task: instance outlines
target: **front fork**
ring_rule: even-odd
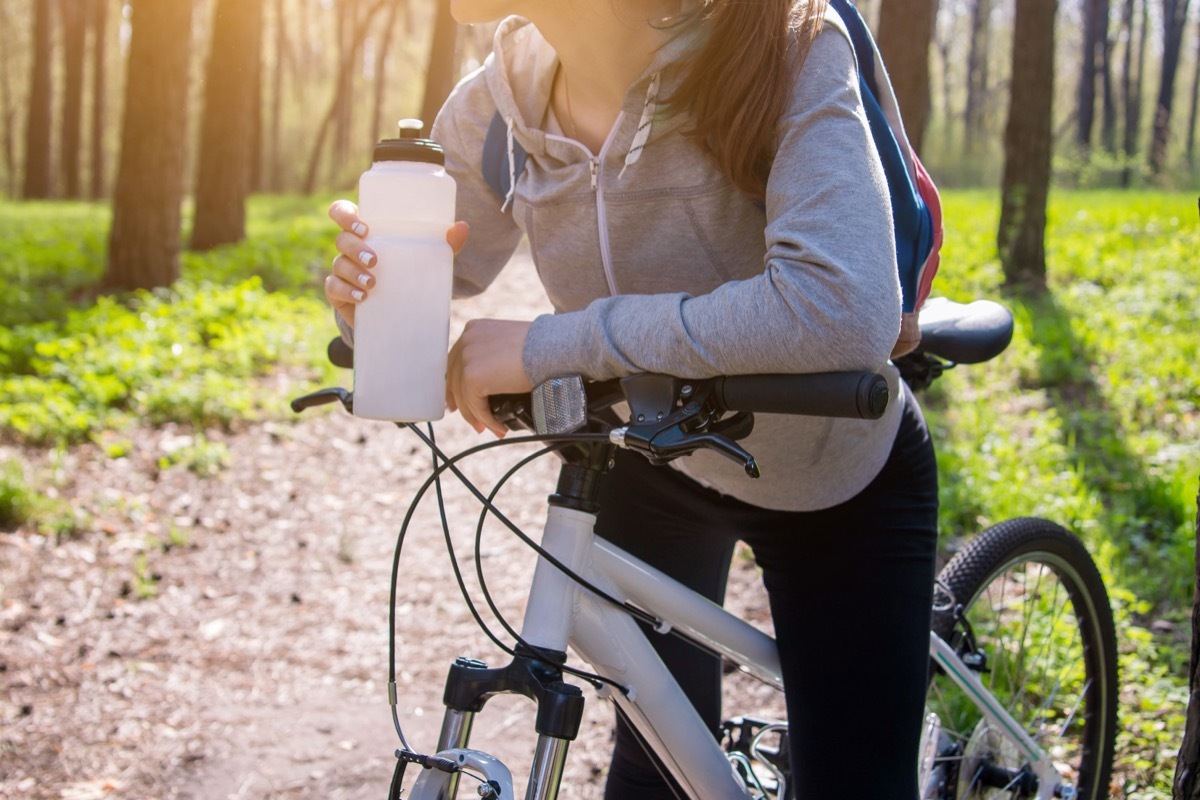
[[[489,698],[500,693],[522,694],[535,700],[538,705],[536,728],[539,736],[530,770],[526,800],[556,800],[570,742],[576,737],[582,717],[583,697],[578,687],[563,683],[558,665],[530,656],[519,654],[508,666],[491,670],[480,662],[461,658],[452,666],[447,681],[445,696],[446,707],[438,747],[439,754],[467,749],[475,716]],[[444,798],[455,798],[461,774],[448,775]]]
[[[540,733],[532,762],[526,800],[555,800],[558,795],[570,741]],[[438,751],[443,752],[452,749],[466,749],[469,742],[469,735],[475,712],[461,711],[448,708],[445,713]],[[447,778],[445,798],[451,800],[456,797],[461,774],[455,773]]]
[[[474,717],[490,697],[500,693],[519,693],[537,702],[537,740],[525,800],[553,800],[557,798],[569,745],[577,736],[584,709],[581,689],[562,681],[566,645],[572,621],[575,581],[544,559],[538,559],[521,636],[537,650],[521,647],[509,666],[489,670],[482,662],[460,657],[450,669],[444,694],[445,712],[437,751],[467,749]],[[591,450],[579,458],[570,458],[561,470],[556,493],[552,496],[542,545],[571,570],[581,570],[591,547],[596,510],[597,478],[607,467],[612,451],[611,446]],[[447,798],[454,798],[462,775],[455,773],[447,783]]]
[[[471,731],[476,712],[446,708],[437,747],[437,752],[443,752],[450,749],[466,749],[468,745]],[[456,797],[460,774],[456,773],[449,777],[447,785],[447,799]]]

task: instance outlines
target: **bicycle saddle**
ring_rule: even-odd
[[[979,300],[964,304],[941,298],[929,298],[919,313],[921,340],[918,350],[959,364],[981,363],[993,358],[1003,351],[1011,341],[1014,327],[1013,315],[1006,308],[991,300]]]

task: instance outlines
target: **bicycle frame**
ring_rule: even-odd
[[[538,559],[521,634],[532,646],[565,653],[568,643],[595,672],[625,687],[626,691],[602,691],[619,706],[688,795],[699,800],[723,800],[750,796],[722,749],[667,670],[636,621],[628,613],[584,589],[545,558]],[[544,548],[565,566],[608,593],[653,615],[661,634],[675,628],[764,681],[783,687],[775,640],[593,533],[594,514],[551,504],[542,543]],[[1039,798],[1053,798],[1060,778],[1050,758],[998,702],[949,644],[931,633],[930,658],[973,699],[993,725],[1005,732],[1023,753],[1039,778]],[[500,798],[514,797],[511,774],[503,764],[484,753],[466,748],[475,711],[446,709],[438,754],[469,767],[496,786]],[[569,741],[541,735],[534,754],[526,800],[553,800],[556,796]],[[410,796],[417,799],[453,797],[459,775],[427,770],[418,779]]]

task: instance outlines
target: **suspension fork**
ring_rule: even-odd
[[[437,750],[467,749],[475,716],[490,697],[500,693],[518,693],[534,699],[538,706],[536,728],[539,736],[531,767],[525,800],[556,800],[569,746],[576,736],[582,719],[583,699],[580,689],[562,681],[566,647],[575,603],[571,601],[578,588],[568,576],[543,558],[536,566],[521,637],[537,650],[519,647],[515,659],[505,667],[490,669],[480,661],[460,657],[450,669],[444,695],[445,711]],[[569,569],[582,573],[593,542],[598,479],[611,459],[611,445],[572,454],[561,470],[555,494],[549,498],[549,514],[542,545]],[[460,778],[456,773],[448,784],[447,798],[454,798]]]
[[[583,713],[583,694],[578,687],[563,682],[561,666],[566,654],[541,651],[536,654],[520,648],[511,663],[500,668],[488,668],[481,662],[460,657],[452,666],[447,679],[444,701],[446,705],[438,752],[467,749],[475,715],[492,696],[504,693],[525,695],[537,703],[536,729],[539,738],[531,769],[529,787],[526,796],[528,800],[552,800],[556,798],[569,743],[577,736]],[[459,778],[457,774],[449,777],[447,798],[454,798]]]
[[[450,749],[467,749],[476,711],[452,708],[447,706],[444,713],[442,726],[438,741],[437,752],[443,752]],[[446,797],[451,800],[456,797],[460,776],[455,772],[447,781]],[[455,663],[469,668],[473,664],[480,668],[484,668],[484,664],[460,657]]]

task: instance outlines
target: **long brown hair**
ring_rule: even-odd
[[[667,102],[672,112],[687,111],[694,122],[686,134],[697,139],[736,186],[754,198],[763,198],[777,143],[777,126],[792,89],[792,57],[802,63],[821,28],[827,0],[703,0],[702,17],[711,34],[690,62],[684,77]]]

